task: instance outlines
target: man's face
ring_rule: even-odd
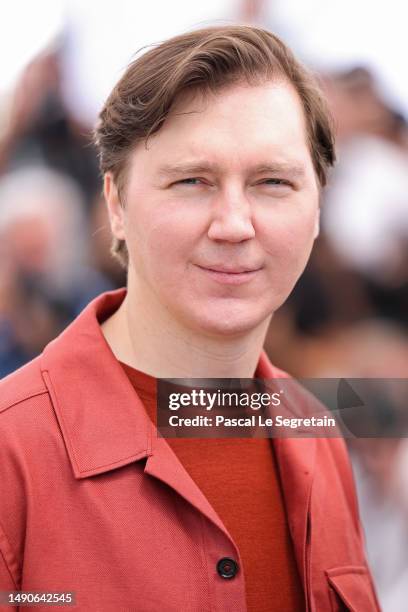
[[[286,299],[306,265],[318,228],[318,186],[307,142],[304,116],[300,100],[292,86],[284,82],[271,82],[258,86],[236,85],[211,97],[199,95],[185,97],[176,104],[160,131],[149,140],[148,145],[138,144],[131,156],[124,195],[125,207],[110,206],[113,231],[118,238],[126,240],[129,253],[129,293],[134,289],[150,309],[163,308],[185,326],[201,333],[223,335],[248,332],[265,321]],[[107,188],[108,202],[114,190]]]

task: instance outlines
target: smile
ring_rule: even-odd
[[[201,270],[210,278],[222,284],[238,285],[250,282],[260,271],[260,269],[253,270],[249,271],[238,272],[228,271],[229,272],[213,270],[208,268],[206,268],[196,265]]]

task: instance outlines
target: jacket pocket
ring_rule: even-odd
[[[370,574],[368,570],[365,566],[347,566],[326,570],[326,575],[328,579],[332,612],[380,612],[380,608],[373,587]]]

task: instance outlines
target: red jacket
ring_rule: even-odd
[[[76,592],[76,610],[166,612],[245,611],[244,577],[240,572],[232,579],[223,579],[215,568],[222,557],[240,558],[224,525],[163,438],[158,437],[127,377],[105,341],[98,323],[117,309],[125,294],[124,290],[103,294],[90,304],[73,323],[33,361],[0,382],[0,590]],[[344,442],[339,438],[302,439],[282,438],[274,441],[295,554],[307,601],[307,610],[318,612],[345,610],[372,612],[379,609],[364,553],[352,476]],[[282,375],[262,352],[257,370],[261,378],[272,378]]]

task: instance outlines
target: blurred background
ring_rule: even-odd
[[[404,3],[393,0],[383,3],[341,0],[208,0],[202,4],[182,0],[118,1],[40,0],[33,2],[4,3],[0,30],[0,379],[34,357],[100,292],[125,285],[125,275],[109,253],[110,235],[95,152],[89,138],[100,106],[138,49],[190,28],[233,22],[256,24],[276,32],[317,75],[327,95],[336,126],[338,162],[322,200],[322,228],[307,269],[286,304],[274,315],[265,346],[273,362],[297,377],[382,377],[407,378],[408,366],[407,316],[408,306],[408,77],[405,66],[408,49]],[[349,439],[369,557],[384,611],[406,612],[408,597],[408,447],[405,438]]]

